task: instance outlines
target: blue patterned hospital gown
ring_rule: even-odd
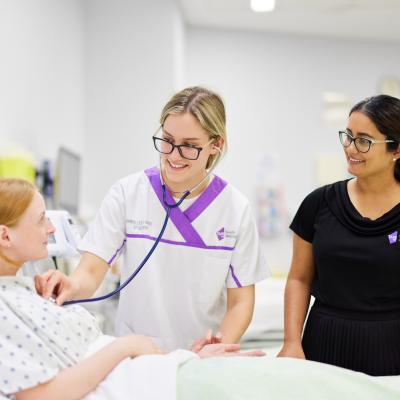
[[[75,364],[83,358],[89,346],[101,333],[93,316],[83,308],[75,305],[63,307],[41,297],[36,292],[32,278],[8,276],[0,278],[0,399],[27,388],[34,387],[55,377],[59,371]]]

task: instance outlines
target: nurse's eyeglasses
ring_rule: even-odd
[[[170,154],[177,148],[181,157],[190,160],[197,160],[200,154],[203,149],[203,147],[199,147],[188,145],[176,145],[167,140],[154,136],[152,137],[155,149],[159,152],[163,154]],[[204,147],[210,144],[214,139],[211,139]]]
[[[372,144],[376,144],[391,143],[395,140],[376,140],[363,137],[353,137],[349,132],[345,131],[339,131],[339,136],[341,144],[345,147],[349,147],[353,141],[357,150],[362,153],[367,153],[370,149]]]

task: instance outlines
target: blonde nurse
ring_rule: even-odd
[[[70,299],[89,298],[100,285],[112,262],[122,255],[121,281],[125,280],[137,267],[153,245],[163,224],[166,211],[164,200],[174,205],[187,190],[195,188],[179,207],[173,208],[164,234],[154,253],[139,274],[120,294],[116,325],[116,334],[140,333],[151,337],[164,349],[187,348],[209,330],[219,332],[223,343],[238,342],[251,321],[255,299],[254,284],[270,275],[261,253],[256,225],[248,200],[237,190],[220,177],[210,173],[226,149],[225,110],[220,95],[201,87],[189,87],[175,94],[162,110],[159,129],[153,140],[155,148],[160,153],[160,168],[154,167],[128,176],[115,183],[108,192],[94,221],[79,247],[83,254],[77,269],[68,277],[57,271],[50,270],[36,280],[37,291],[45,297],[55,296],[58,305]],[[163,183],[167,189],[163,200]]]

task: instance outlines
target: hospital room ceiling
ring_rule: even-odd
[[[277,0],[274,12],[256,13],[250,10],[250,0],[178,0],[181,9],[187,26],[256,31],[340,38],[378,40],[400,42],[400,0]]]

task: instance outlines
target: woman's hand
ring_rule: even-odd
[[[135,357],[143,355],[156,354],[164,354],[165,352],[155,344],[153,340],[143,335],[128,335],[126,336],[120,337],[116,339],[121,345],[126,352],[127,356],[131,357]]]
[[[198,353],[205,346],[210,344],[214,344],[221,343],[222,341],[222,334],[218,331],[214,337],[212,331],[213,330],[208,330],[205,337],[194,340],[190,349],[192,351]]]
[[[282,348],[278,354],[277,357],[289,357],[294,358],[305,359],[305,356],[301,343],[285,343]]]
[[[258,357],[267,355],[262,351],[258,350],[246,352],[239,352],[240,348],[240,344],[225,344],[219,343],[217,344],[210,344],[206,345],[197,353],[200,358],[219,357],[245,356],[246,357]]]
[[[45,299],[49,299],[51,297],[55,297],[57,305],[61,305],[67,300],[73,299],[75,294],[78,292],[79,288],[77,284],[69,277],[68,277],[59,271],[51,269],[47,271],[41,275],[37,275],[34,277],[35,285],[37,293],[44,297]]]

